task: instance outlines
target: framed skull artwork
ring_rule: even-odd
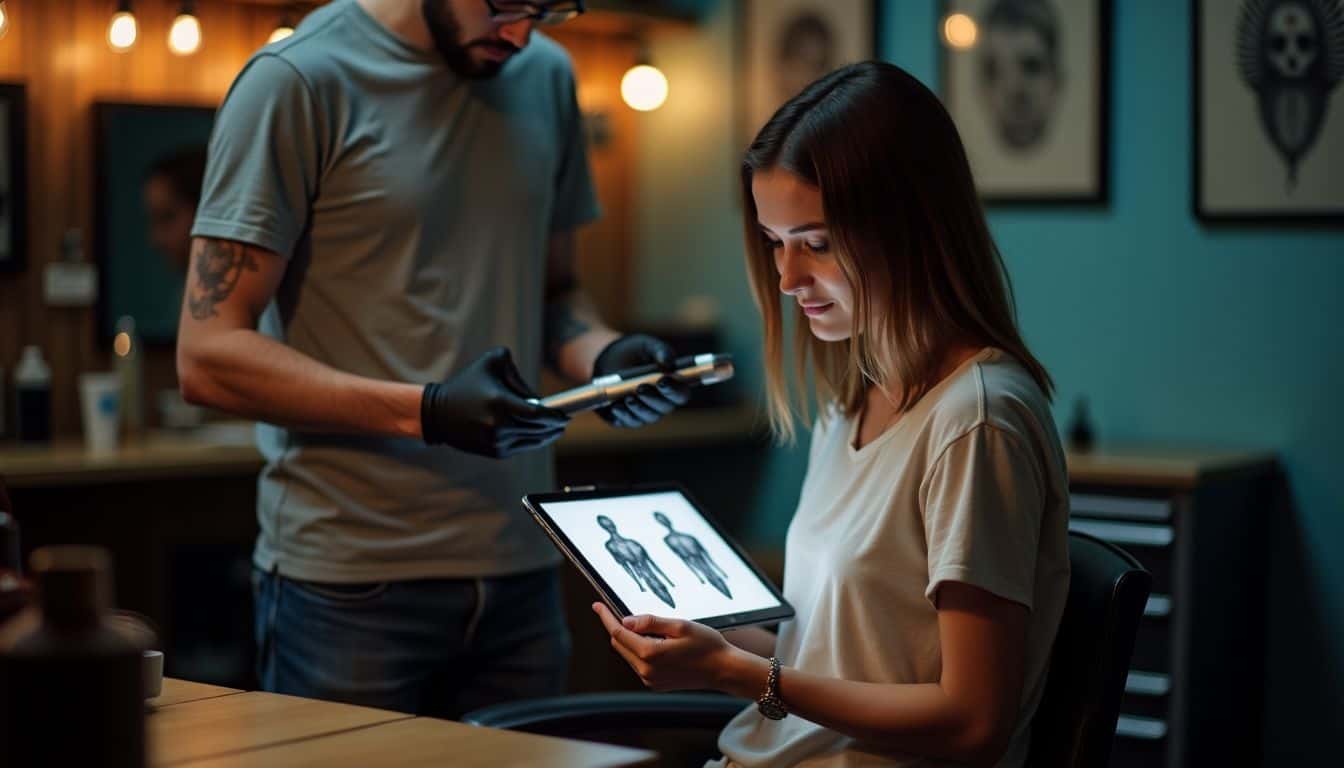
[[[943,100],[958,127],[982,197],[988,203],[1040,203],[1105,204],[1108,199],[1108,151],[1110,0],[945,0],[939,20]]]
[[[1344,0],[1192,0],[1193,138],[1193,210],[1205,222],[1344,224],[1344,87]]]

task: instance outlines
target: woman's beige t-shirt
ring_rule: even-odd
[[[834,410],[814,428],[808,468],[797,511],[787,534],[784,593],[798,615],[781,626],[776,651],[782,665],[824,676],[874,683],[934,683],[940,679],[941,649],[934,599],[941,582],[961,581],[1026,606],[1030,610],[1020,711],[1010,746],[999,766],[1023,766],[1027,755],[1030,723],[1044,689],[1049,656],[1068,592],[1069,566],[1067,543],[1068,494],[1064,456],[1045,396],[1024,368],[1004,352],[989,347],[961,365],[883,433],[861,449],[855,450],[856,419],[843,419]],[[718,741],[728,766],[936,766],[944,762],[886,751],[795,716],[771,722],[750,705],[727,726]]]

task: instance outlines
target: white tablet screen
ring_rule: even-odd
[[[696,620],[778,607],[781,603],[683,495],[674,491],[585,500],[546,502],[540,506],[632,613]]]

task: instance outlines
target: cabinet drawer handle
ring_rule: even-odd
[[[1092,535],[1109,542],[1157,548],[1164,548],[1171,544],[1174,534],[1171,526],[1128,524],[1083,520],[1074,518],[1069,520],[1069,529]]]
[[[1120,736],[1150,741],[1163,739],[1166,735],[1168,729],[1165,721],[1150,718],[1127,715],[1120,715],[1117,721],[1116,734]]]
[[[1144,610],[1144,616],[1151,617],[1165,617],[1170,614],[1171,606],[1171,599],[1168,595],[1162,594],[1151,594],[1147,600]]]
[[[1132,498],[1087,494],[1071,494],[1070,503],[1073,513],[1094,517],[1143,520],[1159,522],[1168,521],[1171,517],[1171,504],[1168,500]]]
[[[1136,671],[1130,671],[1127,676],[1125,691],[1133,694],[1147,696],[1166,696],[1170,691],[1170,676],[1165,674]]]

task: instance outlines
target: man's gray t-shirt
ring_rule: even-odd
[[[240,241],[272,251],[289,261],[276,297],[261,317],[260,331],[335,369],[376,379],[421,383],[446,379],[496,344],[509,347],[525,380],[537,385],[542,357],[542,307],[548,236],[574,229],[597,216],[569,59],[558,45],[539,34],[491,80],[470,80],[455,75],[436,52],[417,50],[391,34],[351,0],[339,0],[312,13],[292,37],[256,53],[233,84],[217,116],[194,235]],[[501,462],[413,440],[316,434],[261,424],[257,443],[267,462],[259,480],[257,566],[301,579],[342,582],[498,575],[538,569],[558,562],[558,556],[520,507],[520,496],[553,486],[551,452],[537,450]]]

